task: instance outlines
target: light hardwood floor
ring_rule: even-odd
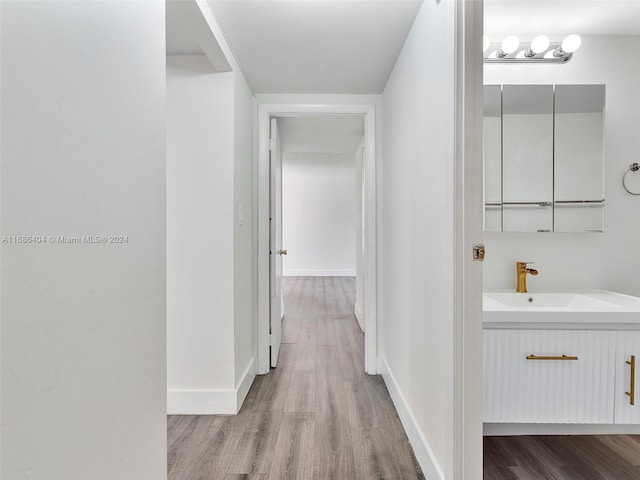
[[[484,437],[484,480],[640,480],[640,435],[608,435],[586,436],[527,436],[505,437]]]
[[[278,366],[267,375],[257,377],[239,414],[235,416],[170,416],[168,420],[168,480],[223,479],[298,480],[313,479],[357,480],[380,479],[400,480],[424,478],[381,377],[364,374],[364,337],[353,314],[355,297],[355,279],[351,277],[287,277],[284,282],[285,316],[283,323],[283,337]]]

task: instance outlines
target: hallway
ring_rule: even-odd
[[[283,321],[283,335],[278,366],[267,375],[257,377],[239,414],[235,416],[168,416],[168,480],[207,479],[334,479],[338,480],[367,479],[424,479],[381,377],[364,374],[364,336],[354,316],[355,279],[351,277],[284,277],[285,317]]]

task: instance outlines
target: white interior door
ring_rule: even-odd
[[[277,363],[281,340],[281,324],[283,313],[282,280],[282,254],[287,252],[282,250],[282,159],[276,119],[272,117],[270,126],[270,235],[270,347],[271,367],[276,367]]]

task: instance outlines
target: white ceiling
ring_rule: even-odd
[[[382,92],[421,4],[421,0],[208,0],[252,90],[256,93],[319,93],[378,94]]]
[[[423,0],[208,0],[251,88],[256,93],[327,93],[378,94],[382,91]],[[640,35],[640,0],[484,0],[485,31],[495,41],[508,34],[518,34],[524,42],[541,33],[549,34],[555,42],[571,32],[586,35]],[[204,23],[201,17],[196,20],[185,4],[197,5],[195,0],[177,1],[167,0],[167,51],[174,54],[205,53],[214,61],[221,56],[219,47],[211,39],[204,39]],[[229,70],[223,64],[218,70]]]
[[[364,134],[364,118],[360,115],[347,115],[333,116],[328,115],[324,116],[296,117],[282,117],[277,120],[281,144],[282,152],[315,153],[355,153]]]
[[[209,26],[199,6],[195,0],[166,0],[166,20],[165,24],[166,36],[166,55],[206,55],[215,71],[222,72],[231,71],[231,67],[226,58],[224,53]]]
[[[182,1],[166,0],[166,20],[165,24],[166,36],[166,53],[169,55],[202,55],[204,52],[200,44],[198,37],[194,32],[197,28],[198,20],[194,5],[190,2]]]
[[[551,40],[561,40],[563,36],[572,33],[583,35],[640,35],[640,0],[484,0],[484,30],[487,35],[502,35],[515,34],[521,36],[543,34],[559,37]]]

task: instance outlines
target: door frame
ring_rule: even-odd
[[[482,307],[483,275],[483,263],[474,258],[474,245],[483,244],[483,156],[482,151],[483,119],[483,64],[479,41],[483,32],[483,1],[455,1],[455,30],[453,34],[455,53],[455,112],[454,209],[455,221],[454,244],[455,252],[454,275],[454,348],[452,361],[453,399],[450,429],[454,445],[447,458],[448,468],[452,479],[459,480],[482,477],[483,453],[482,443],[483,427],[483,377]]]
[[[257,301],[258,365],[257,374],[268,374],[270,367],[269,344],[269,285],[270,279],[269,268],[269,124],[271,117],[297,117],[327,115],[364,115],[363,181],[364,185],[363,219],[363,281],[365,328],[365,372],[369,374],[377,374],[377,287],[376,208],[376,122],[374,105],[346,105],[342,104],[328,105],[294,104],[259,104],[258,109],[257,222],[258,226],[257,265],[258,296]]]
[[[282,319],[284,315],[283,290],[282,279],[283,275],[282,236],[283,232],[282,225],[282,201],[283,197],[282,190],[282,155],[277,118],[271,116],[269,124],[269,138],[270,142],[269,149],[269,219],[269,296],[270,300],[269,309],[270,319],[269,324],[270,340],[270,367],[276,367],[282,338]]]

